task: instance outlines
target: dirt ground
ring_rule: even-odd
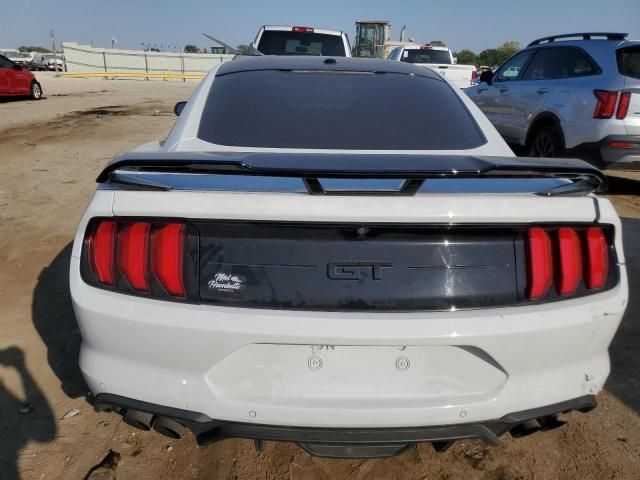
[[[76,225],[95,186],[94,179],[101,168],[113,155],[147,141],[164,138],[174,122],[173,103],[187,98],[197,83],[59,79],[47,74],[39,74],[47,97],[40,101],[6,101],[0,105],[0,479],[239,479],[478,479],[505,480],[528,479],[640,479],[640,254],[640,183],[627,179],[614,179],[611,197],[623,219],[625,248],[630,276],[631,296],[627,314],[612,346],[612,373],[604,392],[599,395],[599,407],[589,414],[571,413],[566,427],[516,440],[504,436],[501,448],[493,448],[471,441],[459,442],[445,453],[437,454],[428,444],[412,448],[397,457],[384,460],[332,460],[313,458],[293,445],[269,443],[262,455],[255,452],[252,441],[228,440],[206,447],[197,447],[191,435],[175,442],[154,432],[140,432],[123,423],[116,414],[95,413],[85,399],[86,389],[77,366],[80,337],[72,310],[67,281],[70,248]]]

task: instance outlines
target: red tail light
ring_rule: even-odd
[[[183,234],[184,226],[181,224],[170,224],[156,230],[152,237],[152,267],[153,273],[169,294],[179,297],[185,297],[185,290],[183,278]]]
[[[125,226],[121,229],[118,239],[118,267],[123,276],[129,283],[133,289],[146,292],[150,291],[148,279],[148,247],[150,224],[148,223],[137,222]]]
[[[83,258],[84,272],[83,276],[91,283],[112,287],[125,292],[149,294],[157,296],[186,298],[187,294],[185,286],[183,262],[186,226],[181,223],[157,223],[118,219],[118,221],[110,220],[98,220],[90,225],[85,242],[86,250]]]
[[[529,228],[528,235],[528,288],[527,297],[532,300],[536,300],[544,298],[549,290],[553,280],[553,268],[552,261],[551,242],[547,233],[544,229],[537,227]]]
[[[626,92],[620,94],[620,99],[616,115],[616,119],[624,119],[627,115],[630,102],[631,94]]]
[[[606,283],[608,275],[609,259],[608,248],[606,238],[602,229],[597,227],[591,227],[586,230],[587,262],[588,267],[586,271],[585,279],[587,288],[592,289],[602,288]]]
[[[528,229],[526,240],[527,274],[526,298],[534,301],[580,294],[595,293],[589,291],[605,288],[609,279],[609,245],[603,228],[599,227],[580,228],[576,227],[552,227],[548,229],[540,227],[533,227]],[[555,283],[556,296],[550,288]]]
[[[114,254],[116,230],[117,224],[112,221],[103,221],[96,228],[94,234],[89,237],[88,242],[88,251],[89,261],[93,274],[98,282],[108,285],[115,285],[114,266]]]
[[[473,70],[472,73],[472,80],[475,80],[479,78],[479,75],[477,71],[475,70]]]
[[[576,293],[578,287],[582,279],[582,263],[581,242],[579,237],[575,230],[571,228],[563,227],[558,229],[559,274],[559,276],[556,287],[559,295],[570,295]]]
[[[292,29],[293,32],[307,33],[313,33],[314,31],[314,29],[310,27],[296,26],[292,27]]]
[[[594,90],[594,93],[597,99],[597,102],[594,113],[594,118],[599,119],[610,119],[614,114],[618,96],[618,92],[614,92],[601,90]]]

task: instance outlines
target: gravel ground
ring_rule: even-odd
[[[229,440],[198,449],[190,436],[176,442],[153,432],[140,432],[123,423],[116,414],[94,413],[83,395],[87,392],[76,365],[80,338],[71,306],[67,282],[70,247],[77,222],[95,186],[94,180],[101,167],[115,154],[166,135],[174,122],[173,103],[187,98],[197,83],[65,79],[39,73],[46,97],[42,101],[13,100],[0,103],[0,339],[0,479],[214,479],[378,479],[598,479],[640,479],[640,325],[640,301],[637,294],[640,281],[640,189],[637,175],[613,177],[611,198],[623,219],[625,247],[632,293],[626,317],[612,345],[612,374],[605,390],[599,396],[600,407],[588,414],[570,413],[568,426],[515,441],[506,435],[500,448],[491,448],[472,441],[459,442],[444,454],[436,454],[428,444],[412,448],[395,458],[383,460],[333,460],[313,458],[293,445],[269,443],[262,455],[255,452],[251,441]]]

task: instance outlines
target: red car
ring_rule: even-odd
[[[33,74],[26,68],[21,67],[4,56],[0,55],[0,97],[7,96],[28,96],[38,101],[42,96],[42,87]]]

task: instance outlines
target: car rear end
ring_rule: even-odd
[[[607,40],[594,39],[578,41],[574,40],[559,42],[557,44],[574,46],[586,52],[597,65],[597,71],[589,75],[559,80],[554,90],[553,102],[567,106],[562,113],[562,126],[567,150],[597,161],[605,168],[637,170],[640,166],[640,71],[637,67],[640,63],[640,42],[623,40],[619,33],[611,39]]]
[[[405,47],[399,59],[400,61],[430,68],[445,78],[458,88],[466,88],[470,86],[474,83],[478,76],[475,66],[469,65],[459,65],[455,64],[450,50],[446,47],[438,47],[430,45]]]
[[[178,437],[187,426],[202,444],[229,437],[294,441],[313,454],[328,456],[389,456],[416,442],[432,442],[440,451],[459,438],[477,438],[494,445],[507,430],[516,436],[562,425],[561,412],[592,409],[609,372],[608,346],[623,315],[628,293],[619,219],[609,201],[592,195],[604,179],[599,171],[579,161],[516,159],[467,98],[429,71],[389,62],[298,60],[286,70],[282,58],[229,61],[205,79],[183,112],[162,151],[131,152],[114,161],[99,177],[99,185],[80,223],[72,252],[69,284],[83,339],[79,363],[98,407],[119,410],[129,423]],[[390,93],[376,104],[368,100],[382,89]],[[381,114],[399,121],[397,125],[381,121]]]
[[[351,57],[351,48],[347,36],[344,32],[305,26],[263,26],[258,33],[253,45],[258,52],[265,55],[301,55]]]

